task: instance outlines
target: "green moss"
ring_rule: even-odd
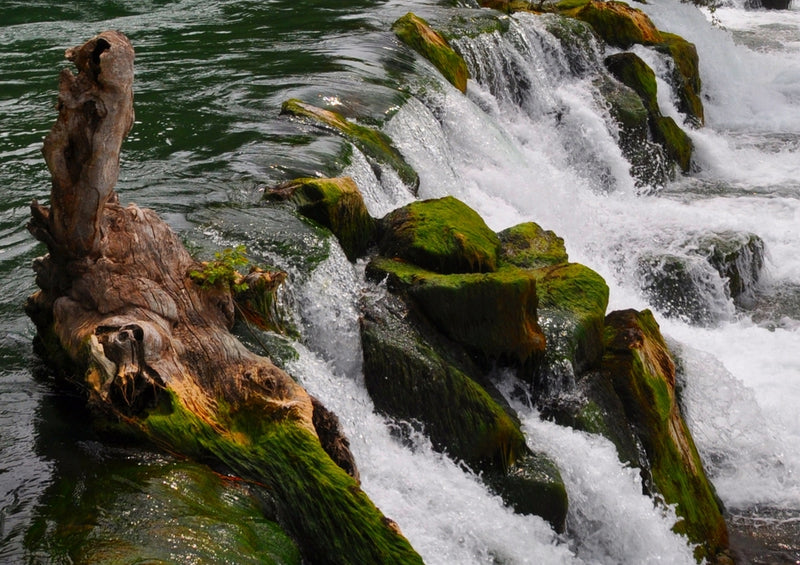
[[[501,261],[522,268],[534,269],[540,267],[568,262],[568,257],[563,239],[551,231],[545,231],[537,223],[527,222],[504,230],[498,234],[501,242],[501,250],[500,257]]]
[[[388,279],[390,288],[404,292],[409,298],[439,330],[451,339],[490,359],[499,359],[520,364],[536,358],[544,352],[545,340],[537,322],[536,278],[531,272],[511,267],[492,273],[476,273],[443,275],[425,270],[405,262],[378,257],[368,265],[368,275],[374,280]]]
[[[673,84],[678,96],[679,110],[687,115],[693,126],[702,126],[704,122],[704,107],[700,97],[701,85],[699,70],[699,59],[695,45],[687,41],[679,35],[661,32],[664,42],[656,46],[657,50],[672,57],[675,67],[673,75]]]
[[[675,122],[672,118],[662,116],[657,101],[657,87],[654,73],[646,63],[633,53],[619,53],[606,58],[605,63],[610,72],[621,82],[635,91],[641,98],[650,116],[650,130],[655,141],[663,146],[668,157],[680,166],[681,170],[687,173],[690,169],[693,146],[690,138]]]
[[[305,560],[316,563],[358,564],[367,563],[422,563],[420,559],[405,539],[390,527],[383,516],[367,497],[354,480],[331,460],[311,433],[290,421],[280,421],[246,405],[233,408],[220,404],[215,424],[203,421],[183,407],[178,399],[172,395],[168,404],[150,414],[142,425],[152,439],[181,453],[218,460],[240,476],[264,485],[275,501],[281,523],[299,544]]]
[[[556,5],[564,14],[571,16],[590,24],[598,35],[609,45],[626,49],[635,44],[653,45],[662,41],[661,35],[647,15],[623,2],[613,1],[605,2],[594,0],[585,3],[579,2],[562,2]]]
[[[675,398],[675,371],[671,356],[662,337],[657,323],[649,311],[639,312],[628,310],[609,314],[607,321],[607,353],[604,359],[604,369],[611,378],[616,391],[622,401],[625,411],[645,450],[649,461],[652,483],[667,504],[676,504],[677,515],[682,519],[675,527],[676,531],[686,534],[692,542],[701,544],[698,555],[713,556],[726,548],[728,543],[727,530],[714,490],[706,476],[698,453]]]
[[[657,101],[657,87],[655,73],[638,55],[630,52],[616,53],[606,58],[604,62],[607,69],[621,82],[637,93],[642,100],[648,112],[652,115],[660,115],[660,110]]]
[[[281,113],[308,119],[333,129],[337,133],[343,136],[357,147],[369,158],[392,167],[403,181],[415,191],[418,187],[419,181],[417,173],[404,159],[388,136],[377,130],[348,121],[344,116],[338,113],[313,106],[297,99],[289,99],[282,104]]]
[[[433,30],[425,20],[410,12],[393,23],[392,29],[401,41],[430,61],[442,74],[446,79],[462,92],[466,93],[467,80],[469,76],[467,66],[464,60],[437,31]]]
[[[367,318],[361,320],[365,384],[378,410],[399,420],[421,421],[425,432],[437,449],[448,453],[455,459],[461,459],[477,470],[504,470],[513,464],[519,454],[525,450],[525,441],[518,425],[486,391],[457,367],[443,358],[422,336],[400,317],[381,308],[378,303],[370,307]]]
[[[654,138],[662,144],[665,148],[668,156],[678,164],[683,172],[689,172],[691,169],[691,159],[694,147],[690,137],[677,125],[673,118],[669,117],[657,117],[652,121]]]
[[[362,195],[352,178],[300,178],[281,185],[265,193],[265,198],[269,200],[289,200],[297,206],[299,213],[329,229],[336,236],[348,258],[352,261],[361,256],[375,239],[376,223],[367,210]]]
[[[381,220],[383,235],[379,243],[380,253],[386,257],[402,259],[432,271],[443,273],[487,272],[496,270],[500,240],[477,213],[459,200],[449,196],[440,199],[417,201],[391,212]]]

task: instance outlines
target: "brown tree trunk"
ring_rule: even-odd
[[[61,71],[57,121],[45,141],[43,152],[53,180],[49,208],[33,202],[30,232],[47,246],[50,254],[34,261],[39,291],[28,300],[27,311],[38,327],[39,338],[50,361],[70,370],[71,379],[85,390],[90,404],[107,418],[179,453],[215,459],[240,475],[268,484],[289,531],[298,539],[307,557],[316,562],[416,562],[418,558],[408,544],[339,467],[332,466],[319,443],[320,434],[341,464],[357,477],[355,466],[336,420],[284,371],[246,349],[229,331],[234,319],[234,303],[229,287],[203,288],[189,277],[189,271],[203,269],[186,251],[176,234],[152,211],[132,205],[123,207],[113,189],[118,177],[121,144],[133,124],[133,48],[123,33],[108,31],[65,53],[80,72]],[[338,546],[343,538],[362,548],[379,548],[383,557],[346,555]],[[313,482],[324,470],[335,486]]]

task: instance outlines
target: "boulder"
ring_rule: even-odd
[[[459,54],[455,52],[443,36],[431,28],[425,20],[410,12],[393,23],[392,29],[400,40],[432,63],[442,74],[447,80],[465,94],[469,75],[465,61]]]
[[[565,15],[571,16],[590,24],[598,35],[609,45],[626,49],[635,44],[651,45],[661,43],[663,40],[660,32],[646,14],[640,10],[631,7],[623,2],[590,0],[584,1],[567,0],[556,4],[556,9]]]
[[[492,384],[479,377],[480,373],[457,344],[450,343],[396,297],[387,295],[379,300],[367,300],[361,324],[365,383],[377,410],[395,419],[418,423],[435,448],[470,466],[518,513],[539,515],[549,521],[558,532],[564,530],[568,504],[566,490],[557,467],[545,455],[533,452],[527,447],[517,419]]]
[[[465,204],[453,197],[448,196],[438,199],[413,202],[386,215],[380,222],[379,252],[385,257],[396,258],[415,264],[425,269],[443,274],[456,273],[490,272],[496,270],[500,240],[479,215]]]
[[[685,114],[690,125],[697,127],[704,125],[704,108],[700,96],[701,82],[699,71],[699,59],[695,45],[689,42],[680,36],[662,31],[663,43],[656,45],[655,49],[670,56],[674,64],[672,76],[672,85],[678,97],[678,109]]]
[[[643,60],[633,53],[624,52],[608,56],[604,62],[611,74],[621,82],[632,89],[640,96],[649,115],[650,130],[654,140],[663,146],[668,157],[680,167],[682,171],[687,172],[691,169],[691,157],[693,149],[693,143],[686,133],[678,126],[672,118],[662,116],[657,101],[657,88],[654,72]]]
[[[545,339],[537,321],[536,277],[529,271],[511,268],[491,273],[473,273],[444,275],[423,269],[415,265],[401,261],[378,257],[367,266],[367,275],[373,280],[387,280],[390,290],[403,293],[441,333],[489,361],[499,360],[519,367],[537,361],[545,349]]]
[[[609,289],[603,278],[594,271],[583,265],[575,263],[565,263],[529,271],[535,277],[538,299],[538,320],[547,343],[543,359],[533,374],[533,392],[538,401],[573,389],[576,377],[599,366],[603,355],[604,342],[604,320],[609,297]]]
[[[347,257],[352,261],[364,254],[369,245],[374,242],[376,231],[376,221],[370,216],[360,192],[354,181],[348,177],[341,178],[302,178],[287,182],[271,189],[264,194],[267,200],[287,200],[296,205],[299,213],[327,228],[336,236]]]
[[[627,418],[645,450],[649,464],[649,485],[668,504],[675,504],[679,520],[674,527],[675,531],[684,534],[694,543],[699,544],[695,553],[698,558],[714,557],[728,547],[728,534],[721,507],[713,488],[704,471],[702,462],[681,413],[675,389],[675,365],[657,324],[650,311],[623,310],[610,313],[606,319],[606,352],[603,359],[603,371],[610,379],[623,405]]]
[[[387,135],[375,129],[360,125],[346,119],[343,115],[333,111],[316,107],[297,99],[289,99],[282,104],[281,114],[306,119],[315,124],[329,128],[352,143],[362,151],[369,160],[392,167],[404,183],[415,193],[419,185],[419,179],[415,170],[408,164]]]
[[[501,243],[500,258],[502,262],[522,268],[533,269],[567,262],[568,257],[563,238],[559,237],[552,231],[546,231],[537,224],[532,222],[528,222],[505,229],[497,234]]]

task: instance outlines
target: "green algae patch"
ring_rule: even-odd
[[[575,375],[599,365],[603,351],[604,320],[609,297],[609,289],[604,279],[592,269],[577,263],[568,263],[531,271],[537,282],[537,293],[539,300],[539,323],[548,341],[548,345],[542,370],[569,365]]]
[[[664,146],[668,156],[677,163],[683,172],[689,172],[691,169],[691,159],[694,147],[691,139],[681,127],[676,123],[672,117],[659,116],[653,119],[653,132],[654,138]]]
[[[416,172],[405,160],[387,135],[375,129],[363,126],[347,120],[342,114],[314,106],[297,99],[289,99],[282,104],[281,114],[289,115],[310,120],[329,128],[355,145],[370,159],[389,166],[395,170],[404,183],[416,191],[419,185],[419,178]]]
[[[641,98],[648,112],[650,130],[654,140],[663,147],[668,157],[681,168],[682,172],[689,172],[691,168],[691,160],[693,149],[693,143],[689,137],[671,117],[662,116],[657,101],[657,86],[654,72],[643,60],[633,53],[626,52],[612,55],[606,58],[604,62],[609,71],[621,82],[635,91]]]
[[[606,58],[604,62],[606,67],[612,75],[639,95],[649,113],[660,115],[660,111],[657,101],[657,87],[655,73],[638,55],[630,52],[625,52],[612,55]]]
[[[651,45],[663,42],[661,34],[647,15],[640,10],[631,7],[625,2],[592,0],[583,4],[578,2],[565,4],[562,8],[561,2],[556,6],[563,14],[573,17],[590,24],[595,31],[607,44],[625,49],[635,44]]]
[[[663,43],[656,45],[655,49],[670,56],[675,65],[672,81],[678,96],[678,107],[680,111],[687,115],[690,122],[693,126],[698,127],[704,125],[704,107],[700,96],[701,82],[699,71],[699,59],[695,45],[678,35],[661,31]]]
[[[426,434],[438,450],[446,452],[456,460],[461,459],[477,470],[504,469],[514,464],[519,454],[525,450],[525,440],[519,426],[491,396],[476,382],[442,356],[403,318],[379,303],[368,305],[366,316],[361,320],[361,331],[364,356],[364,370],[366,387],[378,410],[399,420],[422,422]]]
[[[491,273],[473,273],[444,275],[432,272],[402,261],[378,257],[368,265],[367,275],[374,280],[386,279],[390,289],[404,293],[444,335],[487,358],[522,364],[537,359],[545,351],[545,339],[537,321],[536,275],[522,269],[510,268]]]
[[[331,460],[312,433],[295,422],[280,418],[280,408],[273,414],[265,414],[262,410],[250,408],[246,402],[235,408],[220,403],[217,412],[218,422],[207,422],[183,407],[177,397],[171,395],[143,421],[142,426],[154,441],[198,458],[218,461],[239,476],[264,486],[275,503],[280,523],[300,546],[305,561],[328,564],[394,563],[399,564],[422,564],[421,560],[408,542],[371,502],[355,480]]]
[[[647,454],[652,485],[668,504],[675,504],[679,520],[674,529],[699,545],[695,553],[697,557],[714,557],[728,547],[728,532],[713,487],[706,476],[702,463],[690,433],[681,414],[675,391],[675,365],[651,311],[624,310],[610,313],[606,320],[606,354],[603,360],[603,371],[609,376],[622,403],[628,420],[635,430]]]
[[[568,262],[568,256],[563,239],[552,231],[543,229],[537,223],[529,222],[510,227],[498,233],[501,243],[500,258],[502,262],[522,268],[533,269]]]
[[[327,228],[336,236],[348,259],[352,261],[365,253],[367,248],[373,243],[376,235],[376,222],[369,214],[360,191],[354,181],[348,177],[340,178],[304,178],[296,179],[280,185],[265,193],[266,200],[287,200],[296,205],[299,213]]]
[[[400,40],[432,63],[442,74],[446,79],[463,93],[465,93],[469,74],[465,61],[459,54],[455,52],[443,36],[431,28],[425,20],[410,12],[393,23],[392,29]]]
[[[443,198],[413,202],[386,215],[381,221],[382,235],[379,242],[379,251],[385,257],[402,259],[428,270],[444,274],[455,273],[488,272],[496,270],[500,239],[486,224],[479,214],[462,202],[451,196]]]
[[[46,500],[26,537],[26,549],[39,560],[55,563],[89,563],[101,565],[128,563],[238,563],[250,565],[301,565],[301,556],[298,547],[271,516],[266,516],[262,493],[258,487],[220,476],[207,467],[193,462],[172,460],[146,453],[103,449],[99,455],[92,455],[91,465],[76,468],[74,464],[62,465],[55,481],[45,494]]]

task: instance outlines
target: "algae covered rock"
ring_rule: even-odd
[[[568,256],[563,239],[552,231],[541,228],[537,223],[527,222],[506,229],[498,233],[501,244],[501,251],[500,255],[501,261],[522,268],[532,269],[567,262]]]
[[[486,358],[522,365],[534,361],[545,351],[545,340],[537,321],[536,276],[522,269],[505,269],[491,273],[473,273],[442,275],[405,262],[384,258],[375,258],[368,267],[368,276],[374,280],[388,279],[389,287],[403,292],[444,335]]]
[[[604,62],[611,74],[621,82],[632,89],[640,96],[649,115],[650,130],[654,139],[663,146],[669,158],[679,165],[682,171],[687,172],[691,169],[691,159],[693,148],[693,143],[686,133],[678,126],[672,118],[662,116],[657,100],[657,88],[655,74],[649,66],[639,57],[633,53],[625,52],[612,55],[606,58]]]
[[[526,445],[518,422],[505,402],[490,382],[476,380],[479,372],[459,347],[440,338],[396,297],[389,296],[376,300],[367,300],[364,316],[361,321],[365,383],[377,410],[399,420],[418,423],[435,448],[479,471],[488,485],[519,513],[539,515],[549,521],[557,531],[563,531],[568,507],[566,491],[557,466],[544,455],[532,452]]]
[[[590,24],[598,35],[609,45],[626,49],[635,44],[651,45],[663,42],[661,34],[647,15],[640,10],[631,7],[624,2],[591,0],[584,2],[576,2],[572,0],[557,3],[556,8],[564,14],[578,19]]]
[[[343,115],[333,111],[316,107],[297,99],[289,99],[282,104],[281,114],[289,115],[306,119],[329,128],[355,145],[370,159],[393,168],[404,183],[410,187],[415,193],[419,185],[419,178],[416,172],[405,160],[387,135],[375,129],[357,124],[346,119]]]
[[[661,495],[667,504],[675,504],[679,521],[673,528],[699,545],[695,555],[699,557],[713,557],[728,547],[727,528],[713,487],[706,476],[699,455],[680,411],[675,388],[675,366],[658,326],[650,311],[623,310],[610,313],[606,319],[606,353],[603,360],[603,370],[609,377],[624,407],[625,412],[647,454],[652,487]]]
[[[700,97],[701,85],[699,70],[699,59],[695,45],[676,34],[661,32],[663,43],[655,46],[656,50],[670,55],[674,64],[672,82],[678,97],[678,107],[680,111],[687,115],[691,124],[695,126],[702,126],[704,122],[704,107]]]
[[[543,361],[536,372],[534,380],[534,397],[550,396],[570,389],[576,376],[599,366],[602,358],[604,346],[604,322],[609,296],[609,289],[603,278],[589,267],[576,263],[565,263],[531,271],[537,282],[537,291],[539,299],[539,322],[548,344]]]
[[[431,28],[425,20],[410,12],[393,23],[392,29],[401,41],[430,61],[442,74],[447,80],[462,92],[466,92],[467,81],[469,74],[465,61],[459,54],[455,52],[443,36]]]
[[[288,200],[295,204],[300,214],[328,228],[338,239],[346,255],[351,261],[364,254],[367,248],[374,240],[376,229],[376,223],[367,210],[362,196],[354,181],[348,177],[342,178],[299,178],[271,189],[264,195],[267,200]]]
[[[381,220],[382,235],[379,242],[379,252],[385,257],[401,259],[437,273],[456,273],[489,272],[496,270],[500,240],[479,215],[464,203],[450,196],[442,198],[415,202],[391,212]]]

